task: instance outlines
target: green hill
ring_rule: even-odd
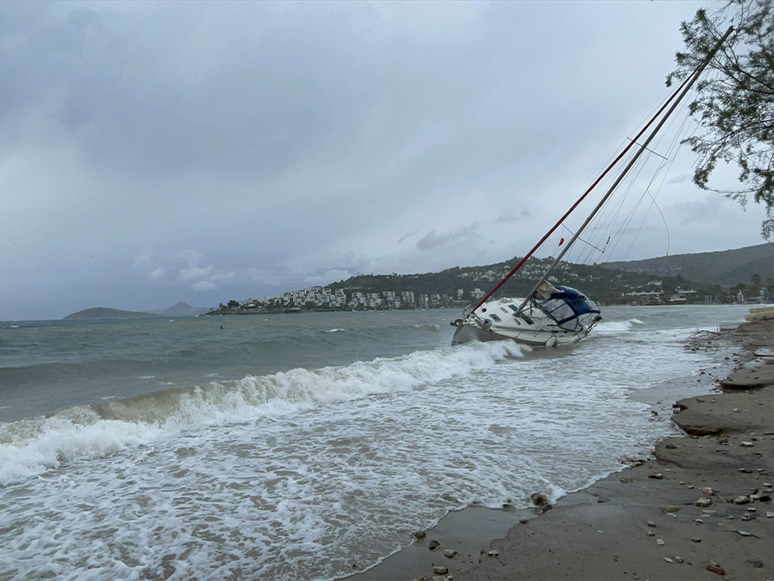
[[[622,271],[644,273],[660,276],[681,276],[685,279],[711,285],[717,284],[727,286],[735,285],[741,282],[749,283],[753,274],[759,274],[763,281],[774,277],[774,244],[762,244],[754,246],[725,251],[678,255],[626,262],[612,262],[605,265],[609,268]]]
[[[574,287],[604,304],[617,304],[644,300],[631,294],[663,291],[662,299],[677,296],[682,291],[691,291],[686,298],[689,302],[728,302],[733,300],[741,289],[746,297],[757,297],[760,289],[756,284],[767,287],[769,292],[774,292],[774,244],[764,244],[745,248],[716,252],[677,255],[636,261],[586,265],[560,262],[550,279],[558,284]],[[360,275],[328,286],[332,289],[344,289],[347,293],[356,292],[412,291],[416,293],[435,293],[455,298],[461,289],[463,298],[469,301],[473,290],[489,291],[520,258],[515,257],[509,261],[483,266],[448,269],[437,273],[402,275]],[[543,259],[530,258],[522,269],[497,292],[495,296],[521,296],[529,290],[554,259],[550,257]],[[751,284],[753,275],[759,275],[758,283]]]

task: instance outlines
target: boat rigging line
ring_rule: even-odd
[[[581,238],[578,238],[577,240],[587,245],[603,254],[605,253],[605,250],[599,248],[593,244]],[[566,225],[562,224],[562,227],[566,229],[572,235],[576,234],[569,228]],[[610,240],[610,237],[608,237],[608,241],[606,242],[605,247]]]
[[[533,295],[547,279],[583,231],[614,192],[626,175],[637,162],[648,146],[689,91],[725,41],[732,32],[734,27],[729,28],[700,66],[689,76],[690,80],[682,89],[671,106],[626,166],[570,241],[555,259],[551,266],[542,276],[515,312],[516,315],[520,314],[528,303]],[[488,294],[487,298],[504,283],[504,279]],[[636,142],[640,136],[639,134],[632,142]],[[576,202],[572,209],[578,206]]]
[[[648,152],[653,154],[665,160],[668,160],[668,158],[650,149],[646,148],[645,148]],[[632,139],[627,137],[626,139],[633,141]],[[635,142],[635,144],[640,145],[639,143]]]
[[[506,282],[514,275],[549,237],[593,190],[621,159],[625,156],[635,143],[661,115],[671,103],[677,99],[656,129],[646,141],[644,145],[647,146],[674,109],[695,82],[733,30],[734,27],[730,27],[709,55],[693,74],[685,78],[677,88],[630,142],[613,161],[605,169],[557,222],[503,278],[500,282],[491,289],[470,311],[471,314],[482,305]],[[643,151],[641,148],[611,189],[607,197],[611,194],[622,178]],[[562,257],[572,245],[574,238],[567,245],[561,255]],[[578,233],[582,231],[593,216],[593,213]],[[518,311],[522,310],[527,301],[526,299]],[[558,261],[549,270],[553,270]]]

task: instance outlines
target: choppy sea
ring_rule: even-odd
[[[507,502],[526,507],[529,493],[541,489],[555,499],[620,468],[622,459],[648,454],[656,440],[674,431],[667,417],[654,415],[634,394],[718,365],[712,355],[683,347],[693,332],[744,318],[744,306],[604,307],[603,320],[586,340],[567,348],[531,350],[503,342],[449,347],[457,311],[442,310],[91,321],[1,322],[0,331],[0,580],[57,579],[246,579],[287,580],[336,579],[371,566],[411,542],[411,532],[432,526],[447,513],[475,503],[498,508]]]

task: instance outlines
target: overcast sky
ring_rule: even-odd
[[[181,299],[199,307],[331,282],[359,273],[422,272],[501,261],[525,253],[595,177],[617,148],[669,93],[663,82],[682,44],[678,26],[703,4],[688,2],[388,2],[248,2],[82,3],[2,2],[0,14],[0,320],[54,318],[95,305],[138,310],[167,307]],[[669,254],[728,249],[759,244],[762,210],[752,205],[746,210],[718,195],[699,191],[690,182],[692,154],[684,149],[662,179],[657,199],[663,218],[647,199],[629,227],[640,235],[591,261],[637,259]],[[556,253],[556,240],[542,254]]]

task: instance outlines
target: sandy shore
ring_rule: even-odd
[[[734,331],[697,336],[687,348],[711,350],[730,345],[735,346],[734,371],[711,393],[675,402],[673,421],[686,432],[686,437],[665,439],[657,444],[653,458],[602,480],[585,490],[565,496],[549,510],[499,511],[471,508],[447,517],[427,536],[370,571],[352,578],[361,581],[424,579],[428,581],[457,580],[568,579],[717,579],[774,579],[774,506],[770,499],[774,475],[774,322],[744,324]],[[496,531],[512,524],[505,537],[487,543],[482,541],[500,536]],[[440,547],[429,551],[429,540],[439,540]],[[450,558],[443,555],[444,548],[457,552]]]

